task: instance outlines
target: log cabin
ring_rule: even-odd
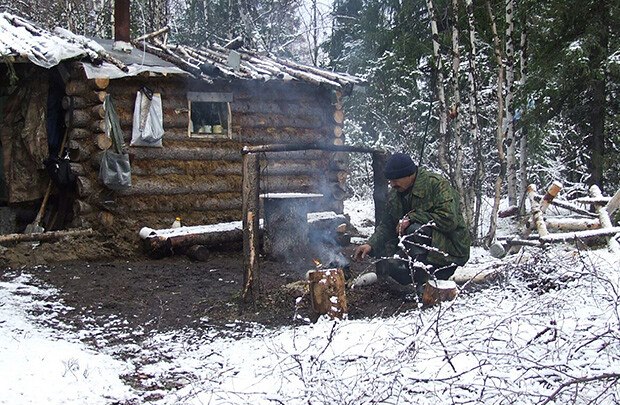
[[[240,47],[211,44],[198,49],[168,43],[166,29],[130,41],[121,21],[115,39],[90,39],[60,28],[49,31],[26,19],[7,13],[0,13],[0,145],[2,162],[0,179],[1,233],[21,232],[44,204],[42,226],[47,230],[82,228],[124,227],[136,232],[142,227],[167,228],[178,217],[188,226],[241,220],[242,214],[242,151],[244,147],[273,144],[302,144],[341,145],[345,144],[343,98],[363,82],[357,77],[304,65]],[[340,151],[314,149],[279,152],[263,156],[260,165],[260,192],[271,193],[286,192],[317,193],[323,196],[312,210],[342,212],[346,189],[348,155]],[[110,125],[114,119],[120,124],[123,146],[130,163],[131,185],[123,188],[110,188],[102,183],[100,176],[102,157],[111,148]],[[133,143],[136,125],[143,129],[144,121],[136,124],[136,103],[139,94],[160,99],[163,135],[153,146]],[[57,162],[61,162],[65,181],[58,184]]]

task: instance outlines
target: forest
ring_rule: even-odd
[[[319,0],[131,0],[132,38],[169,27],[169,42],[199,46],[209,43],[225,43],[235,38],[242,39],[245,47],[324,68],[361,76],[367,83],[346,100],[346,143],[410,153],[418,163],[447,176],[460,193],[465,217],[478,243],[489,245],[495,237],[496,221],[482,227],[481,213],[492,204],[492,219],[497,217],[501,200],[524,211],[528,183],[543,189],[554,181],[562,182],[564,197],[573,198],[587,195],[589,185],[597,184],[605,195],[613,195],[620,186],[620,121],[618,117],[620,73],[620,4],[614,1],[452,0],[336,0],[330,3]],[[112,38],[114,0],[63,0],[58,2],[6,0],[0,10],[22,15],[49,28],[60,26],[86,36]],[[367,197],[372,171],[364,156],[351,156],[350,195]]]

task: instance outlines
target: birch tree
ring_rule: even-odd
[[[466,201],[464,205],[466,219],[469,224],[472,235],[477,235],[477,230],[480,217],[480,212],[482,196],[482,185],[484,169],[482,150],[482,138],[478,118],[478,91],[476,77],[476,57],[477,53],[476,40],[476,32],[472,0],[465,0],[469,42],[468,63],[469,67],[468,72],[468,79],[469,97],[468,101],[469,121],[469,130],[471,134],[474,165],[474,170],[468,186],[464,193]]]
[[[486,5],[491,23],[491,29],[493,37],[494,51],[498,71],[496,92],[497,96],[496,143],[498,158],[499,171],[495,180],[494,201],[490,219],[489,231],[485,237],[485,242],[488,246],[494,240],[497,228],[497,218],[502,191],[502,187],[506,171],[506,158],[504,148],[504,133],[503,129],[504,109],[503,87],[504,81],[504,72],[503,53],[494,15],[490,1],[486,0]]]
[[[450,169],[447,157],[447,110],[444,84],[443,61],[441,53],[441,47],[436,12],[432,0],[426,0],[427,7],[429,13],[432,37],[433,59],[434,63],[433,68],[435,72],[436,79],[436,87],[438,102],[439,130],[439,147],[438,154],[439,164],[442,170],[445,174],[449,175]]]
[[[460,70],[459,26],[459,13],[458,0],[452,0],[452,24],[451,28],[452,36],[452,74],[451,78],[452,88],[452,103],[449,116],[453,123],[453,133],[455,158],[452,167],[451,178],[453,179],[454,185],[461,198],[461,206],[464,207],[466,202],[465,197],[463,177],[463,147],[461,127],[462,118],[459,114],[459,110],[461,102],[459,86]],[[465,216],[468,224],[471,218],[470,214]],[[466,209],[466,214],[470,211]]]

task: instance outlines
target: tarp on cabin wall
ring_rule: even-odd
[[[44,162],[48,155],[48,149],[46,127],[46,106],[48,88],[46,75],[39,75],[36,79],[26,82],[22,82],[6,100],[2,123],[0,123],[0,140],[2,147],[4,175],[7,189],[8,203],[14,203],[35,200],[42,197],[47,184]]]

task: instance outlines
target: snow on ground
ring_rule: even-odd
[[[0,403],[13,404],[274,404],[387,404],[406,403],[429,404],[458,403],[515,404],[620,403],[620,315],[618,309],[620,289],[620,257],[602,250],[587,252],[561,246],[547,251],[527,250],[501,262],[476,248],[466,270],[474,273],[502,263],[504,275],[484,288],[466,288],[452,303],[383,319],[347,320],[336,322],[324,318],[315,324],[271,330],[255,325],[250,333],[216,331],[198,334],[188,329],[151,335],[138,346],[127,347],[108,345],[96,350],[79,341],[79,336],[98,331],[71,331],[52,319],[67,308],[44,298],[57,293],[51,288],[37,287],[32,277],[8,270],[4,273],[0,287]],[[371,202],[349,202],[345,209],[360,232],[369,226],[360,219],[373,216]],[[154,389],[146,393],[129,386],[122,377],[134,373],[150,380]],[[138,360],[151,357],[150,363]]]
[[[31,276],[16,274],[9,282],[0,282],[0,383],[2,393],[0,403],[15,404],[58,404],[62,403],[89,404],[107,404],[115,400],[127,399],[134,396],[130,389],[120,380],[119,376],[130,371],[132,367],[130,363],[123,362],[89,348],[80,342],[77,333],[67,330],[54,330],[43,325],[58,313],[68,310],[61,303],[53,304],[44,299],[54,293],[54,289],[44,289],[33,286]],[[10,274],[5,274],[5,278],[11,278]]]

